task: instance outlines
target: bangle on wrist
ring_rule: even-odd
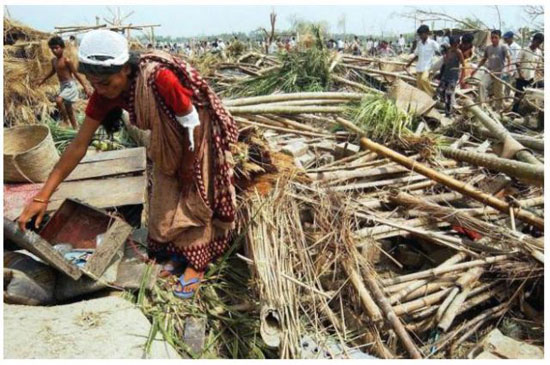
[[[33,202],[45,203],[45,204],[49,203],[49,200],[42,199],[38,198],[34,197],[36,198],[33,198]]]

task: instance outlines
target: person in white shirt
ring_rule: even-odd
[[[509,83],[517,78],[516,71],[516,65],[519,55],[521,48],[514,40],[514,33],[508,30],[503,36],[504,43],[508,46],[510,58],[510,64],[504,70],[502,77],[503,80]],[[512,94],[512,90],[508,87],[505,87],[505,96],[509,96]]]
[[[373,42],[371,38],[369,38],[366,43],[366,48],[367,54],[371,54],[373,46]]]
[[[274,54],[278,51],[278,47],[276,42],[274,41],[269,45],[268,52],[270,54]]]
[[[433,59],[436,53],[439,53],[439,44],[432,39],[429,39],[429,27],[426,25],[421,25],[417,30],[420,40],[417,45],[414,52],[415,56],[411,59],[405,67],[406,70],[416,60],[418,60],[416,67],[417,87],[431,96],[434,96],[435,91],[430,83],[429,76],[429,72],[432,65]]]
[[[400,54],[404,52],[405,48],[405,39],[401,33],[398,40],[398,49]]]
[[[337,43],[338,52],[343,52],[345,47],[344,41],[341,39],[339,39]]]
[[[518,90],[515,95],[513,108],[512,111],[518,113],[519,109],[519,105],[523,96],[523,92],[525,88],[534,84],[536,75],[542,73],[543,57],[540,47],[544,41],[544,37],[543,33],[538,33],[534,35],[529,47],[520,51],[516,62],[517,70],[517,77],[515,87]]]
[[[290,47],[293,48],[297,47],[296,46],[296,40],[294,36],[293,36],[290,41],[289,44],[290,42]]]
[[[435,37],[435,41],[440,45],[444,44],[443,43],[443,41],[444,35],[443,37],[443,32],[439,31],[437,31]]]

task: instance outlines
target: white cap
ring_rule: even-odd
[[[122,35],[113,31],[99,29],[97,30],[93,30],[85,34],[79,46],[78,54],[79,62],[92,65],[107,66],[119,66],[123,65],[128,61],[129,57],[128,43],[125,37]]]

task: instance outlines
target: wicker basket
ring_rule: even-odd
[[[4,182],[32,182],[30,183],[44,182],[59,159],[59,156],[54,144],[49,128],[44,125],[28,125],[24,126],[19,126],[4,130]]]

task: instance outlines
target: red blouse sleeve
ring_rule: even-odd
[[[187,113],[191,107],[192,103],[191,101],[192,91],[184,87],[174,73],[168,69],[161,69],[157,74],[155,82],[159,93],[164,100],[168,107],[172,109],[176,115],[182,115]]]

